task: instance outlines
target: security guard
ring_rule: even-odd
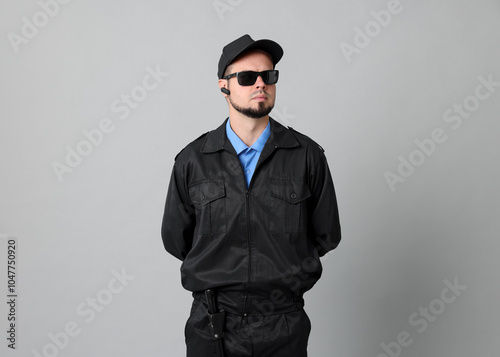
[[[281,46],[272,40],[255,41],[247,34],[224,46],[218,68],[219,87],[229,106],[229,116],[218,128],[203,135],[186,146],[176,157],[168,190],[162,226],[163,243],[168,252],[182,261],[181,274],[183,287],[193,292],[194,301],[185,330],[188,357],[228,356],[289,357],[306,357],[311,322],[303,309],[303,294],[315,284],[322,272],[320,257],[338,246],[341,237],[337,202],[331,175],[322,148],[308,137],[273,120],[269,115],[274,105],[279,74],[275,67],[284,54]]]

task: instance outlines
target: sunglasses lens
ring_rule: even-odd
[[[249,71],[246,71],[238,73],[238,83],[243,86],[248,86],[253,85],[256,81],[258,74],[257,72]]]
[[[260,72],[248,71],[238,72],[238,83],[242,86],[249,86],[254,85],[258,77],[261,76],[264,83],[268,85],[277,83],[278,79],[278,70],[269,70],[267,71]]]
[[[270,84],[276,84],[278,81],[279,73],[277,70],[273,70],[271,71],[267,71],[267,80],[264,80],[265,83],[269,85]]]

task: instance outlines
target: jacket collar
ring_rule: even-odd
[[[271,134],[265,145],[264,151],[267,148],[290,148],[298,146],[299,144],[292,133],[285,127],[270,117],[270,124]],[[226,125],[228,118],[218,128],[207,133],[206,139],[201,149],[201,152],[206,153],[212,153],[221,150],[227,150],[233,152],[235,152],[226,134]]]

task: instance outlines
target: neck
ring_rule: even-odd
[[[231,128],[235,133],[246,145],[250,147],[259,137],[262,133],[266,127],[269,121],[269,116],[267,115],[264,117],[256,119],[245,116],[238,112],[234,111],[236,113],[230,113],[230,124]]]

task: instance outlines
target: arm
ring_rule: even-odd
[[[310,234],[309,238],[313,241],[320,257],[337,247],[341,239],[341,230],[336,196],[332,178],[330,172],[327,161],[322,149],[314,147],[312,155],[313,159],[309,161],[309,173],[310,187],[312,195],[308,209],[309,215],[309,229]]]
[[[189,196],[184,177],[176,164],[174,164],[169,185],[162,224],[161,233],[164,246],[167,251],[178,259],[183,260],[190,251],[192,244],[195,221],[194,208]]]

